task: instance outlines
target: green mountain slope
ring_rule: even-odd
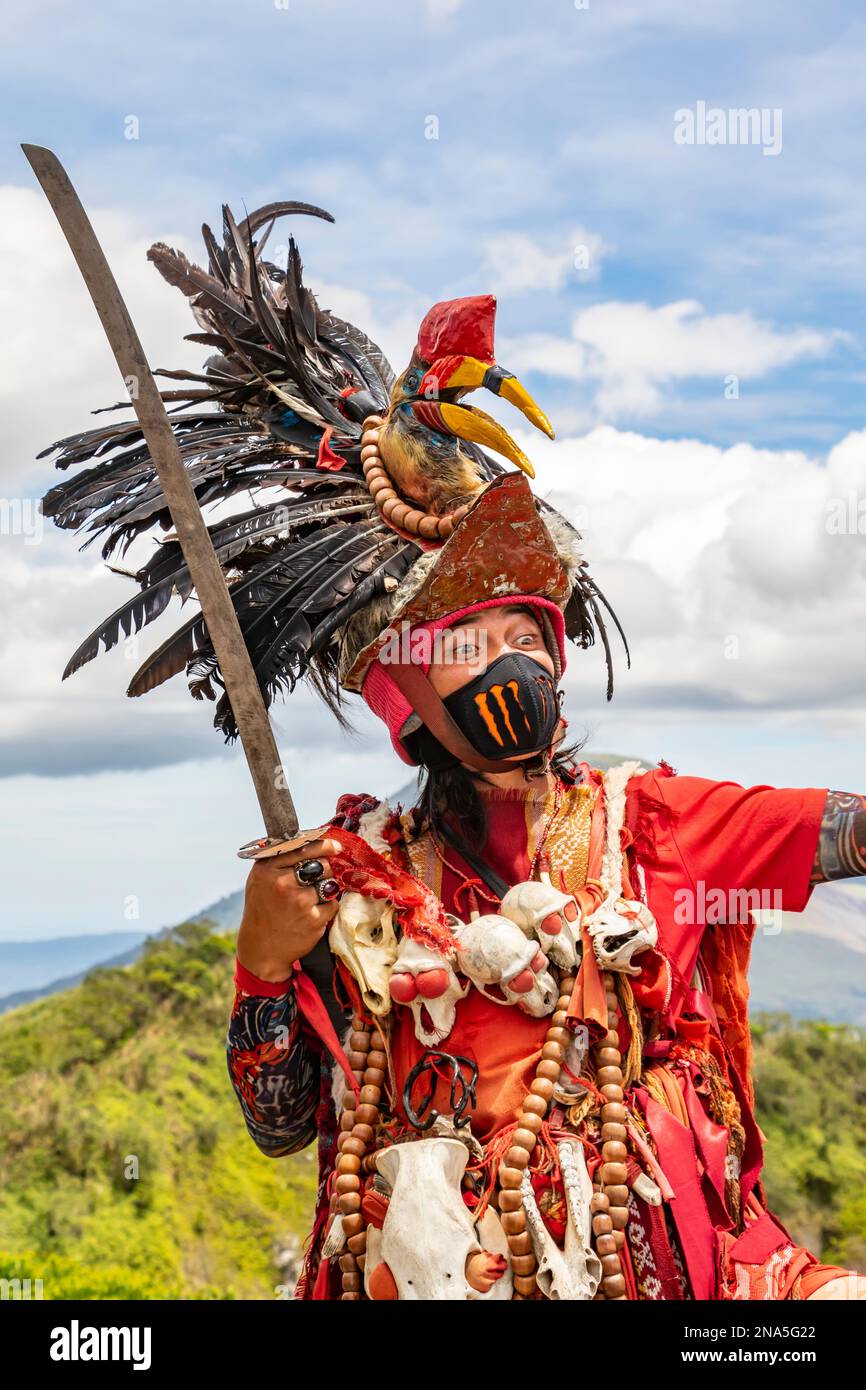
[[[823,1023],[793,1022],[785,1015],[757,1015],[752,1022],[758,1121],[767,1139],[763,1177],[769,1203],[793,1237],[825,1261],[866,1271],[866,1034],[862,1029]]]
[[[0,1278],[42,1279],[44,1298],[269,1299],[290,1294],[312,1211],[316,1173],[314,1150],[276,1161],[261,1156],[247,1135],[224,1067],[224,1036],[231,999],[232,938],[196,922],[148,942],[140,959],[128,968],[95,970],[76,988],[9,1012],[0,1022]],[[766,1185],[771,1204],[793,1235],[826,1258],[866,1268],[866,1039],[857,1029],[761,1017],[754,1028],[760,1123],[768,1138]]]
[[[275,1161],[262,1156],[248,1137],[225,1070],[224,1036],[232,994],[233,940],[194,923],[147,944],[141,959],[128,969],[94,970],[79,987],[4,1015],[0,1029],[0,1277],[42,1279],[44,1298],[274,1298],[278,1286],[291,1285],[312,1206],[316,1174],[314,1151]]]

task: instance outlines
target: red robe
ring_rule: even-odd
[[[631,983],[648,1032],[658,1032],[644,1054],[660,1063],[674,1061],[659,1074],[682,1093],[666,1109],[641,1087],[636,1094],[659,1161],[677,1194],[670,1207],[692,1297],[786,1297],[803,1271],[812,1269],[808,1292],[839,1271],[826,1270],[793,1243],[781,1224],[765,1209],[759,1185],[763,1140],[753,1115],[747,972],[756,910],[802,911],[811,893],[810,879],[827,791],[754,787],[676,776],[662,766],[632,779],[628,786],[625,843],[629,894],[645,898],[659,925],[658,949],[637,960],[643,973]],[[538,1062],[549,1022],[490,1001],[474,988],[457,1006],[456,1025],[441,1046],[478,1063],[477,1102],[472,1121],[473,1134],[483,1143],[516,1118]],[[525,790],[483,789],[488,821],[487,842],[475,850],[509,885],[529,877],[533,851],[551,805],[550,794],[531,785]],[[728,1132],[708,1113],[706,1078],[675,1049],[683,1044],[697,1044],[717,1059],[738,1100],[745,1137],[739,1180],[747,1225],[736,1234],[724,1202]],[[429,881],[449,911],[466,916],[472,867],[446,845]],[[415,1036],[409,1011],[396,1006],[392,1028],[392,1054],[398,1091],[425,1049]],[[448,1085],[441,1080],[432,1104],[448,1113]],[[554,882],[563,866],[555,851],[551,855]],[[599,779],[585,767],[584,778],[597,789]],[[480,898],[481,911],[496,911],[496,904]]]
[[[635,959],[643,969],[631,982],[644,1031],[644,1072],[629,1094],[650,1141],[632,1167],[649,1169],[665,1193],[665,1206],[652,1208],[632,1194],[627,1263],[631,1296],[643,1298],[802,1298],[842,1271],[819,1265],[766,1209],[759,1184],[763,1140],[754,1118],[747,1008],[747,974],[755,908],[801,911],[807,903],[826,790],[753,788],[675,775],[663,764],[628,782],[623,836],[625,896],[644,897],[658,924],[658,947]],[[599,774],[582,765],[582,785],[565,789],[559,813],[551,817],[553,794],[533,782],[524,790],[483,789],[488,825],[486,843],[472,847],[509,885],[527,879],[543,829],[553,877],[572,892],[597,873],[604,826]],[[483,1143],[514,1121],[532,1079],[549,1022],[488,1000],[474,986],[457,1006],[456,1024],[441,1047],[478,1063],[477,1104],[472,1116],[473,1134]],[[475,877],[472,867],[447,845],[437,858],[428,837],[400,842],[394,825],[395,853],[460,917],[471,910],[466,881]],[[425,1050],[415,1037],[410,1010],[394,1005],[390,1042],[398,1097],[410,1069]],[[712,1076],[721,1078],[742,1133],[738,1167],[740,1214],[735,1228],[725,1186],[730,1174],[729,1130],[720,1120]],[[592,1021],[594,955],[586,951],[571,1008]],[[440,1082],[432,1104],[449,1113],[447,1086]],[[479,886],[480,911],[497,910]],[[628,1043],[628,1023],[619,1026],[623,1047]],[[323,1297],[328,1280],[317,1279]]]

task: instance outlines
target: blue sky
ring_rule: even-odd
[[[55,436],[86,426],[88,410],[119,398],[117,385],[90,308],[18,147],[22,139],[57,150],[94,217],[155,364],[194,360],[178,339],[194,325],[142,256],[151,240],[168,239],[197,254],[202,219],[217,225],[222,200],[237,210],[286,196],[321,203],[337,223],[295,222],[309,281],[325,301],[379,337],[399,367],[423,313],[435,299],[492,289],[499,295],[498,360],[521,375],[557,426],[557,444],[518,436],[537,463],[539,488],[580,519],[592,564],[632,636],[635,664],[606,709],[596,656],[574,658],[568,680],[572,722],[597,747],[671,760],[685,772],[752,782],[865,786],[862,631],[866,535],[827,536],[827,503],[862,492],[866,211],[863,124],[866,18],[854,3],[697,6],[682,0],[504,3],[348,4],[344,0],[77,6],[5,7],[1,43],[0,244],[3,253],[0,393],[5,437],[0,492],[8,500],[35,498],[52,479],[33,456]],[[180,684],[149,702],[124,702],[124,653],[89,667],[61,688],[56,678],[70,649],[125,588],[63,535],[0,535],[9,612],[0,648],[5,938],[167,923],[243,881],[233,849],[259,829],[239,755],[226,752]],[[354,742],[333,739],[327,718],[304,694],[276,714],[303,819],[317,822],[342,790],[388,791],[404,778],[371,719]],[[675,113],[699,104],[780,111],[781,147],[676,144]]]

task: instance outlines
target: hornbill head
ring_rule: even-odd
[[[516,377],[496,363],[493,350],[496,301],[492,294],[445,301],[432,307],[423,320],[409,366],[397,380],[391,393],[387,418],[381,428],[379,449],[386,468],[399,491],[440,513],[479,491],[484,484],[470,455],[460,449],[460,440],[487,447],[504,456],[531,478],[535,473],[530,461],[507,432],[495,419],[476,407],[464,404],[463,397],[482,386],[512,403],[538,428],[551,438],[555,435],[548,419]]]

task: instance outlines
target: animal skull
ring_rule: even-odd
[[[546,967],[546,959],[535,940],[528,939],[516,923],[503,915],[487,914],[459,926],[457,951],[458,967],[486,997],[500,1004],[515,1004],[524,1012],[534,1017],[543,1017],[554,1010],[558,996],[556,983]]]
[[[580,947],[580,911],[573,896],[559,891],[551,884],[540,881],[526,881],[513,886],[501,901],[500,912],[517,924],[526,935],[535,937],[546,956],[562,969],[572,969],[577,965]]]
[[[408,1006],[412,1012],[416,1037],[427,1046],[436,1046],[446,1038],[454,1026],[457,1002],[467,994],[470,987],[468,981],[461,984],[449,960],[408,937],[404,937],[400,943],[389,981],[390,996],[394,1001]]]
[[[640,968],[632,963],[632,957],[657,944],[658,931],[655,919],[647,906],[641,902],[619,899],[615,902],[602,905],[587,924],[599,966],[605,970],[619,971],[634,976],[640,974]]]
[[[343,894],[329,932],[329,942],[332,952],[343,961],[358,984],[365,1005],[374,1015],[383,1016],[389,1012],[391,1005],[388,982],[391,969],[397,957],[398,945],[393,923],[394,909],[387,901],[363,896],[351,891]]]
[[[461,1197],[461,1181],[469,1153],[463,1143],[454,1138],[439,1137],[390,1146],[376,1153],[376,1167],[392,1188],[381,1230],[368,1226],[365,1265],[365,1289],[371,1298],[396,1298],[401,1300],[474,1301],[510,1300],[512,1291],[512,1279],[507,1239],[496,1214],[489,1207],[476,1224]]]

